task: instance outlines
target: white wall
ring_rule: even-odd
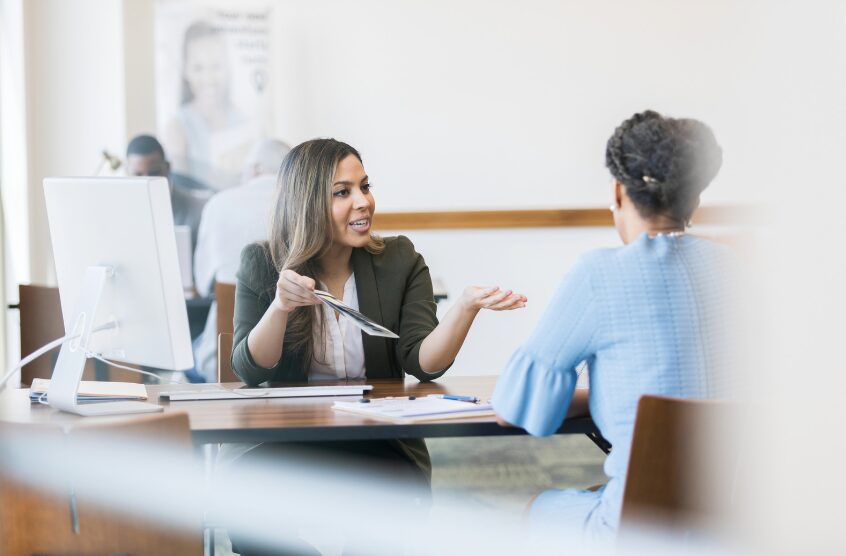
[[[39,0],[24,3],[28,149],[28,176],[31,254],[30,265],[31,280],[36,283],[54,283],[54,273],[42,186],[43,177],[67,175],[91,175],[101,159],[100,152],[104,147],[120,153],[125,145],[125,102],[123,81],[122,28],[122,6],[120,2],[104,2],[97,0]]]
[[[124,133],[126,140],[140,134],[154,134],[156,127],[156,117],[154,61],[153,51],[154,47],[154,37],[152,29],[154,2],[147,0],[122,0],[123,12],[121,47],[124,67],[123,76],[125,91],[125,114],[126,126]],[[123,159],[125,147],[116,152]]]
[[[776,31],[758,26],[762,3],[725,0],[706,2],[670,2],[663,0],[532,1],[444,0],[389,2],[378,0],[290,0],[277,4],[275,29],[277,133],[295,143],[316,136],[336,136],[360,148],[383,210],[605,206],[608,180],[604,165],[604,144],[616,125],[634,112],[650,107],[672,115],[700,117],[712,126],[726,150],[725,169],[705,197],[705,203],[755,199],[754,169],[743,152],[759,131],[752,122],[779,107],[773,98],[758,96],[760,73],[755,71]]]
[[[4,261],[8,273],[5,293],[12,299],[17,299],[16,280],[29,281],[29,262],[30,256],[27,166],[27,133],[24,40],[24,21],[22,0],[0,0],[0,167],[0,183],[2,187],[2,200],[5,213],[5,225],[0,232],[3,236]]]
[[[477,318],[457,359],[450,371],[454,375],[485,375],[498,374],[512,353],[528,335],[538,321],[562,276],[582,252],[599,247],[616,246],[619,242],[615,230],[589,228],[525,229],[416,231],[398,232],[409,237],[426,260],[433,278],[442,281],[450,297],[439,304],[439,318],[449,309],[468,285],[498,286],[525,294],[529,299],[527,308],[506,312],[481,311]]]

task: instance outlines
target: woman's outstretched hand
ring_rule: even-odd
[[[298,307],[319,304],[320,300],[314,294],[316,282],[311,278],[298,274],[292,270],[288,269],[281,272],[276,287],[275,297],[273,303],[277,308],[286,313],[290,313],[294,309]]]
[[[526,296],[496,287],[488,287],[468,286],[464,291],[458,301],[447,313],[438,325],[423,341],[419,350],[419,367],[426,373],[434,373],[442,371],[455,359],[479,310],[488,309],[499,311],[516,309],[525,307],[527,302]]]
[[[502,290],[498,287],[490,287],[468,286],[463,292],[460,302],[466,309],[471,310],[489,309],[496,311],[511,310],[525,307],[527,302],[527,297],[521,294],[515,293],[511,290]]]

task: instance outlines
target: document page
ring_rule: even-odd
[[[444,399],[434,396],[428,396],[423,398],[391,398],[373,399],[366,402],[336,401],[333,406],[335,410],[354,413],[367,416],[376,419],[400,423],[410,423],[449,419],[495,415],[492,406],[488,403],[476,403]]]
[[[390,330],[376,323],[361,313],[353,309],[329,293],[321,290],[315,290],[315,295],[329,307],[350,318],[350,321],[369,335],[393,338],[399,338],[399,336]]]

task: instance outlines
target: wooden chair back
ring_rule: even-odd
[[[218,349],[217,365],[218,371],[217,377],[219,382],[240,382],[240,380],[231,369],[231,354],[233,346],[235,289],[235,284],[216,282],[214,286],[217,313]]]
[[[732,403],[725,402],[681,399],[646,395],[639,399],[621,515],[621,535],[640,526],[674,529],[714,530],[731,502],[733,481],[726,479],[726,472],[735,461],[736,450],[724,448],[729,444],[721,440],[731,424],[732,414],[736,412]]]
[[[217,382],[241,382],[240,378],[235,374],[231,367],[231,354],[233,347],[233,341],[234,335],[231,333],[222,333],[218,335]]]
[[[0,532],[4,554],[16,555],[41,554],[66,554],[199,555],[203,554],[202,515],[188,517],[189,527],[180,529],[151,520],[133,512],[131,500],[127,508],[103,507],[86,498],[85,493],[72,490],[74,471],[58,456],[50,464],[49,475],[60,479],[56,484],[67,484],[68,488],[47,490],[35,487],[12,472],[0,454]],[[14,457],[43,457],[43,446],[73,448],[81,443],[106,436],[123,440],[161,443],[167,442],[167,448],[179,452],[174,456],[192,464],[193,453],[187,415],[183,413],[151,415],[109,424],[86,423],[65,432],[58,426],[0,423],[0,434],[15,439]],[[144,481],[145,477],[127,476],[126,481]],[[163,495],[162,503],[167,503],[167,495]]]
[[[215,282],[214,287],[214,292],[217,309],[217,333],[234,333],[234,323],[235,285],[230,283]]]
[[[50,342],[65,335],[58,288],[34,285],[19,285],[20,347],[21,357],[25,357]],[[34,378],[51,378],[54,363],[61,348],[57,347],[28,364],[21,369],[21,383],[29,386]],[[90,369],[86,368],[86,374]]]
[[[21,357],[26,356],[52,341],[64,336],[65,332],[62,315],[61,302],[58,288],[34,285],[19,285],[19,308]],[[34,378],[50,378],[61,347],[56,347],[23,367],[21,371],[21,384],[29,386]],[[87,360],[82,380],[98,380],[96,368],[101,367],[106,375],[99,379],[129,382],[141,382],[141,375],[95,362],[94,360]]]

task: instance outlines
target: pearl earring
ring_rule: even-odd
[[[609,209],[612,213],[616,213],[618,209],[617,205],[612,203],[609,207]]]

